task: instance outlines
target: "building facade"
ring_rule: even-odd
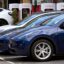
[[[41,3],[58,3],[58,2],[64,2],[64,0],[0,0],[0,6],[2,8],[8,9],[9,8],[9,4],[18,3],[19,5],[20,3],[30,3],[32,7],[31,6],[32,10],[31,10],[31,13],[34,13],[34,12],[40,12],[41,11]],[[25,16],[27,16],[27,14],[29,14],[29,12],[30,10],[27,9],[24,9],[22,10],[22,14],[20,16],[22,15],[22,20]],[[21,18],[21,17],[20,18]]]
[[[32,3],[30,4],[35,5],[35,3],[36,1],[38,5],[44,2],[46,3],[50,3],[51,1],[51,3],[64,2],[64,0],[0,0],[0,7],[7,8],[8,8],[8,4],[13,3]]]

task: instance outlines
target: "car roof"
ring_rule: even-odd
[[[30,17],[31,17],[31,20],[30,19],[30,18],[26,20],[24,22],[28,21],[29,20],[30,21],[33,19],[39,16],[51,15],[58,14],[63,14],[64,12],[62,11],[55,11],[51,12],[47,12],[41,13],[43,12],[39,13],[36,13],[29,16]],[[22,22],[20,22],[16,25],[21,25],[22,24],[24,19],[23,18]],[[26,18],[25,17],[25,19],[26,19]]]
[[[46,20],[47,19],[58,16],[59,15],[53,15],[51,16],[45,16],[38,19],[37,19],[35,23],[40,22],[42,22]]]
[[[46,11],[44,12],[36,12],[32,13],[32,15],[35,14],[51,14],[60,13],[64,13],[64,11]]]
[[[63,19],[64,19],[64,14],[62,14],[52,19],[52,21],[56,21],[55,20],[59,21]]]

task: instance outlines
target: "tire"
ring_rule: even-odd
[[[0,26],[7,25],[8,25],[8,22],[6,20],[2,19],[0,19]]]
[[[51,42],[45,39],[39,39],[41,40],[37,40],[36,43],[35,41],[31,48],[31,55],[33,59],[40,61],[47,61],[51,59],[53,55],[53,47],[51,43],[49,43]]]

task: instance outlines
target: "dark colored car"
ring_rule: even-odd
[[[34,59],[42,61],[45,61],[51,59],[53,55],[62,54],[64,54],[64,14],[61,15],[54,18],[52,18],[48,20],[47,20],[41,24],[41,26],[37,28],[34,28],[19,34],[16,36],[11,38],[10,41],[10,47],[11,51],[15,50],[14,51],[15,54],[20,54],[24,56],[29,56],[29,54],[32,58],[33,56],[33,60]]]
[[[12,29],[8,29],[8,30],[3,31],[2,33],[0,33],[0,52],[2,52],[8,50],[8,46],[9,46],[9,40],[10,40],[10,38],[14,37],[14,36],[18,35],[19,33],[22,33],[30,29],[38,27],[41,25],[41,23],[51,18],[55,17],[63,13],[58,12],[58,13],[45,13],[45,14],[43,13],[43,14],[36,14],[36,15],[33,15],[29,17],[29,19],[27,18],[25,20],[23,20],[24,21],[17,24],[17,26],[20,26],[20,27],[17,27]],[[35,16],[35,18],[34,17]],[[22,25],[24,25],[22,26]],[[31,18],[32,18],[32,19]],[[27,19],[28,19],[28,20]],[[30,19],[31,19],[31,20]],[[28,21],[29,20],[29,21]]]

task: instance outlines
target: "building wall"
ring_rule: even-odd
[[[36,0],[0,0],[0,7],[7,8],[8,8],[8,3],[32,3],[33,5],[33,1],[34,1]],[[41,1],[42,3],[45,2],[54,2],[55,3],[60,2],[64,2],[64,0],[37,0],[37,1]]]
[[[23,0],[20,0],[20,3],[23,3]]]

